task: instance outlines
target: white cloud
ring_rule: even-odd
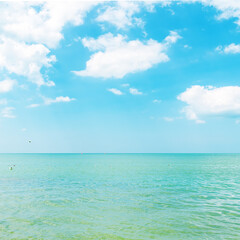
[[[67,96],[65,97],[61,96],[57,97],[54,99],[49,98],[45,97],[42,96],[44,102],[43,103],[43,105],[49,105],[54,103],[65,102],[70,102],[76,100],[75,98],[70,98]],[[35,104],[31,104],[25,107],[29,108],[35,108],[41,106],[42,104],[37,104],[33,103]]]
[[[188,105],[182,109],[186,116],[188,120],[194,120],[198,123],[203,123],[206,121],[201,120],[201,117],[214,115],[219,116],[240,115],[240,86],[229,86],[216,88],[211,86],[204,87],[204,86],[195,85],[187,89],[176,98],[184,102]]]
[[[17,117],[13,114],[13,110],[16,108],[12,107],[8,107],[4,108],[1,112],[2,116],[5,118],[14,118]]]
[[[185,46],[184,44],[184,48],[188,49],[192,49],[192,47],[186,44]]]
[[[131,85],[127,83],[120,85],[123,87],[129,87]]]
[[[24,1],[20,2],[12,1],[0,3],[0,29],[3,34],[19,41],[23,41],[27,43],[38,43],[46,45],[50,48],[55,48],[63,37],[61,32],[64,26],[68,23],[75,25],[82,25],[86,13],[95,5],[99,2],[89,1]]]
[[[31,104],[26,107],[28,108],[35,108],[41,105],[39,104]]]
[[[175,32],[171,31],[169,36],[164,39],[162,43],[156,41],[151,39],[144,43],[138,40],[126,41],[126,37],[119,34],[115,37],[110,33],[101,36],[97,39],[90,38],[86,38],[82,39],[82,42],[85,47],[89,48],[90,51],[98,51],[92,55],[89,60],[86,64],[86,69],[81,71],[73,71],[76,75],[83,76],[99,77],[108,78],[122,78],[129,73],[133,73],[146,70],[150,68],[154,65],[163,62],[169,61],[169,57],[167,56],[166,52],[171,45],[177,41],[181,37]]]
[[[168,122],[170,122],[174,121],[174,118],[168,117],[163,117],[164,120]]]
[[[138,89],[134,88],[130,88],[129,91],[132,95],[142,95],[142,91],[141,93]]]
[[[215,50],[221,53],[223,53],[223,46],[220,45],[216,47]]]
[[[145,0],[146,1],[139,0],[134,1],[118,1],[111,6],[106,7],[105,11],[101,13],[97,18],[97,21],[102,22],[108,22],[111,24],[115,25],[118,29],[122,29],[127,27],[136,25],[138,24],[143,25],[142,19],[134,17],[135,14],[139,13],[142,7],[145,6],[148,11],[153,11],[156,4],[161,4],[164,8],[164,6],[168,6],[173,3],[182,4],[200,3],[206,6],[214,7],[218,10],[219,14],[217,17],[218,20],[224,19],[235,18],[237,19],[236,24],[240,25],[240,0],[155,0],[151,1]]]
[[[221,13],[218,17],[218,19],[228,19],[233,17],[239,19],[235,22],[239,25],[240,25],[240,1],[236,0],[198,0],[201,2],[205,5],[212,6],[219,10]]]
[[[153,103],[160,103],[163,102],[159,99],[155,99],[154,98]]]
[[[181,38],[180,34],[179,36],[178,33],[174,31],[170,31],[170,33],[164,40],[164,45],[168,46],[177,42],[177,40]]]
[[[118,29],[122,29],[130,26],[137,25],[143,25],[142,19],[134,17],[134,14],[138,13],[140,11],[140,7],[139,2],[133,1],[119,1],[114,3],[114,6],[108,6],[106,7],[104,12],[99,15],[96,20],[99,22],[108,22],[113,25],[115,25]]]
[[[236,24],[240,25],[240,0],[155,0],[151,1],[145,0],[146,1],[140,0],[134,1],[116,1],[114,5],[106,7],[105,11],[101,13],[97,18],[97,21],[102,22],[108,22],[114,25],[119,29],[121,29],[139,24],[142,25],[144,24],[142,19],[134,17],[135,14],[139,13],[142,7],[145,6],[148,11],[153,11],[155,5],[160,4],[164,7],[164,6],[168,6],[173,3],[182,4],[200,3],[204,5],[204,6],[208,6],[216,8],[219,14],[215,17],[219,20],[223,19],[236,18]],[[173,13],[172,9],[169,10]]]
[[[10,74],[13,73],[26,77],[30,81],[40,86],[42,85],[51,86],[55,85],[52,81],[44,80],[41,72],[44,67],[50,67],[52,63],[56,61],[56,59],[54,55],[49,56],[51,48],[56,48],[63,37],[62,30],[66,24],[79,25],[83,24],[83,20],[87,12],[94,6],[100,2],[92,1],[22,1],[0,1],[0,70],[3,69],[7,70]]]
[[[69,98],[68,96],[64,97],[62,96],[58,96],[60,97],[56,97],[55,99],[48,98],[44,98],[44,103],[45,105],[49,105],[53,103],[66,102],[70,102],[76,100],[75,98]]]
[[[153,2],[152,0],[152,5],[157,4],[165,5],[169,5],[172,3],[182,4],[189,3],[187,4],[196,3],[200,3],[204,5],[205,6],[209,6],[214,7],[218,10],[220,14],[217,17],[217,19],[221,20],[222,19],[237,18],[236,24],[240,25],[240,1],[238,0],[154,0]]]
[[[233,43],[227,46],[223,47],[221,45],[216,48],[216,50],[220,52],[220,53],[231,54],[236,54],[240,53],[240,44],[237,44],[237,45]]]
[[[48,56],[50,51],[46,47],[41,44],[36,44],[28,45],[22,42],[18,42],[14,40],[3,37],[0,37],[0,68],[5,69],[10,73],[14,73],[23,76],[27,77],[29,81],[33,82],[40,86],[43,85],[51,86],[55,84],[50,81],[46,81],[44,80],[40,71],[44,67],[50,67],[52,62],[56,60],[54,55]]]
[[[117,29],[125,29],[128,27],[138,26],[139,27],[144,27],[145,22],[139,17],[135,17],[137,16],[135,15],[140,13],[142,9],[146,9],[149,12],[153,12],[155,4],[161,4],[163,7],[168,5],[175,0],[145,0],[125,1],[119,0],[117,1],[110,1],[111,5],[104,6],[98,17],[95,19],[99,22],[107,22],[117,27]],[[176,13],[171,9],[169,9],[169,10],[173,16]],[[106,0],[105,3],[107,2]]]
[[[7,80],[0,81],[0,93],[3,93],[11,91],[16,83],[16,81],[11,79],[5,79]]]
[[[3,68],[12,73],[27,77],[31,81],[39,85],[54,86],[53,81],[45,81],[41,73],[43,67],[50,67],[52,63],[56,60],[54,56],[49,56],[51,48],[56,48],[64,37],[62,33],[63,28],[68,24],[76,26],[83,24],[85,15],[95,6],[102,3],[109,3],[100,14],[97,19],[101,22],[109,22],[121,28],[138,24],[142,25],[142,20],[135,17],[135,14],[140,12],[143,6],[147,6],[147,11],[152,11],[154,4],[168,5],[173,2],[182,3],[192,3],[199,2],[207,6],[213,6],[220,12],[219,19],[234,17],[238,19],[237,23],[240,25],[240,1],[236,0],[171,0],[155,0],[153,1],[118,1],[114,3],[109,1],[25,1],[4,1],[0,2],[0,30],[1,34],[0,38],[1,52],[0,51],[1,61],[0,68]],[[152,62],[147,59],[145,62],[141,61],[136,62],[136,65],[129,69],[121,65],[120,73],[113,74],[109,68],[106,70],[100,69],[100,77],[113,77],[120,78],[130,72],[135,72],[147,69],[160,62],[168,61],[168,57],[164,51],[160,51],[159,59]],[[101,63],[101,67],[109,66],[109,59],[114,52],[118,58],[125,58],[116,49],[111,51],[105,47],[102,49],[94,49],[97,51],[87,63],[87,69],[84,71],[77,71],[76,74],[88,76],[97,76],[98,68],[95,72],[95,65],[103,55],[105,62]],[[144,52],[147,48],[151,52],[152,48],[159,46],[156,41],[151,40],[143,44],[137,40],[128,42],[122,39],[122,43],[126,45],[121,47],[127,51],[131,45],[135,44]],[[15,60],[12,56],[16,49],[12,50],[15,44],[19,49]],[[20,55],[19,52],[28,52],[30,56]],[[237,45],[232,45],[233,48],[229,51],[237,51]],[[130,54],[129,62],[135,59]],[[5,47],[11,51],[4,51]],[[175,38],[172,34],[170,37]],[[140,63],[138,69],[137,64]]]
[[[217,17],[218,20],[233,18],[236,18],[236,24],[240,25],[240,0],[156,0],[150,1],[146,0],[144,1],[140,0],[136,0],[136,1],[128,3],[128,4],[132,3],[133,5],[129,11],[126,3],[126,7],[120,1],[114,6],[110,6],[106,8],[106,11],[101,14],[97,19],[97,20],[102,22],[106,21],[113,24],[119,28],[123,28],[127,26],[133,26],[135,22],[134,14],[138,13],[143,5],[145,5],[148,11],[153,11],[155,4],[161,4],[161,6],[168,6],[173,3],[182,4],[200,3],[204,5],[204,6],[208,6],[213,7],[217,9],[219,14]],[[142,21],[140,18],[139,20],[141,23]]]
[[[109,91],[116,95],[123,95],[123,93],[119,90],[115,88],[112,88],[107,90]]]

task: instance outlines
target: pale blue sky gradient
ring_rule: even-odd
[[[198,3],[173,3],[167,6],[157,3],[151,6],[145,6],[143,2],[134,3],[138,9],[128,18],[125,26],[121,27],[113,24],[114,19],[103,21],[97,21],[99,16],[109,10],[128,11],[116,2],[96,4],[83,13],[82,23],[64,22],[59,32],[64,37],[52,46],[49,39],[20,37],[10,28],[6,31],[7,22],[1,23],[0,30],[0,97],[1,102],[0,133],[0,152],[116,152],[120,153],[125,152],[239,152],[240,140],[240,94],[238,90],[240,77],[240,32],[237,15],[231,14],[226,19],[219,17],[223,12],[217,4],[203,4],[199,0]],[[166,48],[145,58],[149,63],[157,59],[148,69],[130,70],[122,77],[82,76],[72,72],[85,70],[87,62],[102,50],[104,62],[106,54],[113,49],[108,45],[120,34],[124,39],[119,46],[129,47],[129,42],[137,43],[144,49],[151,38],[156,46]],[[56,61],[50,62],[51,66],[40,66],[40,73],[45,82],[54,81],[55,87],[36,83],[36,75],[15,70],[17,65],[26,63],[26,58],[18,58],[17,64],[1,60],[1,57],[15,58],[14,54],[10,57],[1,48],[5,38],[7,42],[12,40],[23,44],[44,46],[49,52],[47,56],[55,55]],[[101,37],[106,38],[106,34],[111,34],[112,38],[104,45],[93,51],[84,45],[84,39],[93,47],[91,39],[95,41]],[[121,69],[120,53],[112,56],[101,71],[110,71],[113,76],[116,72],[111,72],[111,65],[118,61]],[[1,80],[16,80],[10,89],[1,90]],[[130,52],[127,58],[131,65],[141,60]],[[167,43],[166,37],[171,35],[171,30],[177,37],[173,42]],[[5,3],[0,3],[5,5],[4,11],[10,11],[14,18],[14,9]],[[35,10],[37,14],[42,11],[42,6],[26,6]],[[191,90],[194,85],[201,86],[204,90],[199,89],[197,93]],[[159,55],[163,51],[169,60],[165,62]],[[118,89],[122,95],[115,94],[108,89]],[[180,93],[193,94],[179,99]],[[131,94],[131,88],[137,90],[140,94]],[[30,64],[40,60],[32,57]],[[9,69],[11,64],[14,65],[13,70]],[[234,87],[228,91],[225,87]],[[32,143],[27,143],[30,138]],[[147,50],[146,54],[153,50]],[[216,94],[211,95],[215,90]]]

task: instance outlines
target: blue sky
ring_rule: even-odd
[[[101,1],[60,3],[51,1],[34,3],[30,2],[13,3],[9,2],[1,2],[0,15],[0,130],[0,152],[171,152],[239,152],[240,138],[240,86],[239,82],[240,70],[240,2],[233,0],[208,0],[170,1],[161,0],[150,3],[146,1],[128,2],[119,1],[113,2]],[[29,138],[33,143],[28,143]]]

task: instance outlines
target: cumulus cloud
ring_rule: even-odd
[[[82,44],[86,47],[91,51],[98,51],[91,56],[89,61],[87,61],[86,65],[86,69],[81,71],[72,71],[77,75],[82,76],[86,76],[108,78],[122,78],[129,73],[133,73],[146,70],[150,68],[154,65],[163,62],[169,61],[169,57],[166,53],[170,46],[177,41],[180,37],[175,31],[171,31],[169,36],[164,39],[162,43],[156,41],[151,39],[144,43],[138,40],[127,41],[125,36],[118,34],[117,36],[113,36],[113,34],[109,33],[101,36],[97,39],[90,38],[86,38],[82,39]]]
[[[44,79],[41,72],[44,67],[50,67],[52,63],[56,60],[54,56],[50,54],[50,50],[57,47],[59,43],[64,37],[62,33],[63,28],[68,24],[75,26],[83,24],[86,13],[95,6],[104,2],[105,5],[96,20],[100,22],[108,22],[117,26],[119,29],[124,27],[142,24],[142,20],[134,16],[141,11],[142,6],[148,6],[146,9],[151,12],[154,4],[168,5],[175,2],[180,3],[190,3],[199,2],[207,6],[213,6],[220,12],[219,19],[234,17],[238,19],[237,23],[240,25],[240,1],[236,0],[177,0],[155,0],[153,1],[118,1],[115,3],[103,1],[57,1],[21,1],[17,2],[7,1],[0,2],[0,29],[1,35],[0,39],[1,51],[0,50],[1,61],[0,68],[5,69],[12,73],[27,77],[27,79],[40,86],[42,85],[53,86],[54,82],[45,80]],[[120,78],[130,72],[135,72],[145,70],[157,63],[167,61],[168,57],[164,51],[159,50],[158,59],[154,55],[151,62],[148,58],[145,62],[141,61],[137,61],[134,67],[128,69],[124,66],[115,74],[111,73],[111,69],[99,71],[101,77],[107,78],[112,77]],[[91,76],[97,76],[98,69],[95,69],[96,65],[103,54],[104,61],[100,67],[109,67],[109,59],[114,52],[118,58],[125,58],[116,51],[117,45],[116,49],[111,51],[107,48],[93,50],[98,52],[92,55],[91,59],[87,63],[87,69],[75,72],[80,75]],[[158,43],[152,40],[142,43],[137,40],[128,42],[122,39],[122,49],[127,51],[134,48],[132,45],[136,44],[142,50],[140,54],[149,49],[149,51],[159,47]],[[238,51],[237,46],[232,45],[228,52]],[[18,48],[15,60],[11,57]],[[22,52],[27,52],[28,56],[19,54]],[[130,56],[127,60],[132,63],[133,60]],[[8,52],[3,50],[8,48]]]
[[[141,93],[138,89],[134,88],[130,88],[129,91],[132,95],[142,95],[142,91]]]
[[[66,102],[70,102],[76,100],[75,98],[69,98],[68,96],[64,97],[62,96],[58,96],[60,97],[56,97],[55,99],[48,98],[44,98],[44,103],[45,105],[49,105],[53,103]]]
[[[50,48],[55,48],[63,37],[62,32],[63,27],[68,23],[75,25],[83,24],[83,20],[86,14],[94,5],[98,4],[98,2],[90,1],[42,1],[32,1],[12,2],[0,2],[0,28],[2,33],[17,40],[26,42],[27,43],[38,43],[43,44]]]
[[[119,90],[115,88],[112,88],[107,90],[109,91],[116,95],[123,95],[123,93]]]
[[[210,86],[204,87],[205,86],[194,85],[179,95],[177,99],[186,103],[188,105],[181,110],[186,114],[187,119],[196,121],[198,123],[203,123],[206,122],[200,118],[207,116],[215,115],[216,116],[221,116],[240,115],[240,86],[234,86],[218,87],[220,88]]]
[[[41,44],[34,44],[28,45],[22,42],[18,42],[14,40],[3,37],[0,37],[0,68],[5,69],[10,73],[14,73],[28,78],[28,80],[33,82],[40,86],[45,85],[51,86],[55,84],[49,81],[45,81],[42,76],[41,71],[42,67],[50,67],[52,62],[54,62],[56,59],[54,55],[48,56],[50,50]]]
[[[11,79],[5,79],[7,80],[0,81],[0,93],[3,93],[11,91],[16,83],[16,81]]]
[[[221,53],[230,54],[236,54],[240,53],[240,44],[237,44],[233,43],[229,45],[224,47],[220,46],[219,46],[215,49]]]
[[[30,81],[40,86],[42,85],[51,86],[55,85],[52,81],[44,80],[41,72],[44,67],[50,67],[52,63],[56,61],[56,57],[50,54],[50,49],[57,47],[61,39],[63,39],[62,30],[66,24],[78,25],[83,24],[84,17],[89,10],[100,2],[88,1],[72,1],[68,2],[60,1],[20,1],[16,2],[8,1],[4,1],[0,3],[0,69],[7,70],[10,74],[13,73],[25,77]]]
[[[140,7],[139,2],[133,1],[119,1],[114,3],[114,6],[109,6],[105,7],[104,12],[103,12],[98,16],[96,20],[99,22],[107,22],[111,24],[116,26],[118,29],[122,29],[127,27],[129,26],[138,25],[142,25],[143,23],[141,19],[133,16],[140,11]]]
[[[163,43],[165,47],[168,47],[172,44],[176,43],[178,39],[182,38],[181,37],[178,33],[174,31],[170,31],[170,34],[165,38]]]
[[[12,107],[5,107],[4,110],[3,108],[1,112],[2,116],[2,117],[7,118],[13,118],[17,117],[13,114],[13,110],[16,108]]]

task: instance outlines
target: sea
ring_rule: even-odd
[[[110,239],[121,240],[180,239],[184,240],[205,239],[240,239],[240,154],[0,154],[0,240],[12,240],[41,239],[45,240],[72,239]]]

